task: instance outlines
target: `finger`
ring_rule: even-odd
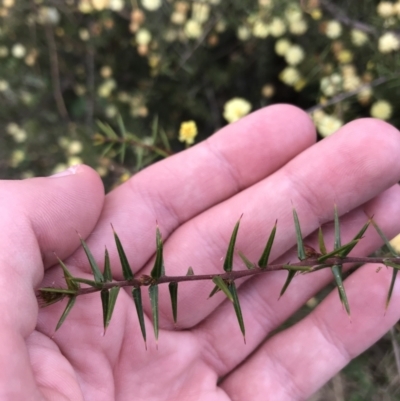
[[[224,376],[243,361],[274,330],[278,327],[306,302],[332,280],[332,274],[329,268],[318,272],[295,277],[283,297],[279,300],[279,294],[287,277],[287,272],[272,272],[252,278],[239,288],[239,298],[246,328],[246,347],[241,347],[242,335],[239,329],[236,317],[230,302],[225,302],[207,319],[198,326],[195,331],[202,344],[203,354],[207,364],[214,367],[219,376]],[[343,243],[351,240],[367,220],[367,216],[373,215],[381,228],[390,238],[400,231],[400,222],[392,217],[400,214],[400,187],[397,185],[361,207],[354,210],[341,218],[341,231]],[[381,243],[380,238],[374,229],[370,226],[364,237],[351,253],[360,257],[370,255]],[[328,244],[333,244],[334,234],[334,226],[330,224],[323,229]],[[278,263],[287,263],[289,259],[296,260],[296,251],[292,250],[280,257]],[[316,233],[304,240],[309,244],[317,249],[318,245],[318,239]],[[230,352],[235,347],[235,353]],[[370,274],[375,275],[372,270]]]
[[[315,142],[315,129],[308,115],[296,107],[285,105],[275,105],[260,110],[235,123],[227,126],[207,140],[188,150],[171,157],[144,170],[108,195],[101,219],[88,243],[95,255],[99,255],[100,262],[106,245],[110,252],[110,258],[116,261],[113,265],[116,279],[121,278],[121,274],[110,228],[110,222],[114,226],[123,244],[129,244],[131,254],[136,261],[132,267],[136,271],[155,253],[155,234],[156,220],[162,227],[164,239],[182,223],[212,206],[228,198],[277,170],[296,155]],[[83,270],[87,269],[86,258],[82,252],[74,257],[74,264],[79,265]]]
[[[264,400],[266,394],[274,394],[274,400],[302,400],[306,399],[332,377],[350,361],[364,351],[386,333],[400,317],[399,309],[394,307],[400,300],[400,287],[398,282],[393,292],[392,307],[384,314],[385,301],[389,285],[391,272],[383,268],[379,273],[375,273],[376,265],[368,264],[351,275],[344,283],[352,310],[352,322],[347,318],[338,298],[337,291],[333,291],[310,315],[294,326],[270,339],[244,364],[230,375],[222,384],[222,388],[229,394],[234,395],[236,400]]]
[[[168,240],[164,248],[166,275],[185,275],[188,267],[192,266],[196,274],[223,272],[222,267],[224,257],[235,222],[240,215],[244,213],[237,239],[237,248],[252,260],[257,261],[260,256],[274,222],[278,218],[279,224],[273,249],[271,255],[271,261],[288,251],[296,242],[292,213],[292,201],[296,208],[301,222],[303,236],[308,236],[322,224],[332,220],[332,206],[336,202],[340,215],[361,205],[398,181],[400,173],[400,159],[396,156],[400,150],[400,135],[395,128],[383,122],[374,120],[360,120],[349,124],[331,137],[318,143],[305,151],[271,176],[224,202],[203,213],[178,229]],[[206,317],[221,302],[220,298],[212,298],[204,302],[213,287],[207,281],[181,285],[179,321],[182,328],[192,327]],[[168,327],[172,327],[170,308],[165,304],[160,306],[161,321]],[[167,291],[163,286],[160,290],[160,295],[168,297]],[[148,274],[152,263],[142,272]],[[375,136],[378,129],[381,133],[380,137]],[[199,302],[203,303],[202,309],[198,308]]]
[[[1,181],[0,219],[3,229],[0,234],[0,241],[3,245],[0,266],[0,307],[2,311],[2,329],[0,333],[0,388],[8,394],[12,394],[15,399],[27,399],[21,396],[29,394],[30,399],[40,399],[32,373],[25,343],[25,339],[35,328],[38,310],[34,289],[41,281],[45,267],[52,265],[56,260],[53,252],[64,259],[80,245],[76,230],[86,237],[93,228],[100,213],[104,196],[102,184],[97,174],[90,168],[83,166],[74,166],[62,175],[46,178],[38,178],[21,181]]]

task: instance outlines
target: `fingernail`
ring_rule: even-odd
[[[67,169],[63,171],[57,173],[50,176],[50,178],[57,178],[75,174],[78,172],[79,168],[82,165],[76,164],[78,165],[73,165],[71,166]]]

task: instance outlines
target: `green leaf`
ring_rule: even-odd
[[[320,225],[318,233],[318,237],[319,247],[321,254],[326,254],[327,252],[326,248],[323,233],[322,228]]]
[[[64,311],[57,324],[55,331],[57,331],[61,326],[64,322],[69,313],[74,305],[77,297],[75,296],[70,296],[66,307]]]
[[[395,250],[392,246],[387,238],[375,221],[372,219],[371,218],[371,222],[374,227],[387,247],[390,253],[395,257],[399,257],[398,253]]]
[[[263,252],[258,264],[260,268],[265,269],[268,263],[268,261],[270,253],[274,240],[276,232],[277,223],[277,219],[271,232]]]
[[[246,343],[245,336],[245,328],[241,309],[237,292],[236,286],[234,282],[233,282],[228,285],[228,287],[233,299],[233,303],[234,309],[236,314],[240,329],[243,335],[244,342]]]
[[[109,302],[109,290],[107,289],[102,289],[100,294],[101,296],[101,300],[103,316],[103,323],[104,333],[105,333],[107,326],[107,314]]]
[[[238,253],[240,258],[241,258],[245,265],[249,270],[254,269],[256,267],[254,263],[252,263],[240,250]]]
[[[335,203],[334,208],[334,228],[335,232],[334,247],[335,250],[339,249],[341,246],[341,242],[340,225],[337,207]]]
[[[109,298],[107,308],[107,314],[106,318],[105,327],[106,329],[108,327],[111,320],[114,309],[116,302],[120,289],[120,287],[112,287],[109,291]]]
[[[115,241],[119,256],[122,268],[124,278],[128,281],[133,279],[133,275],[132,270],[129,263],[124,250],[121,242],[113,227],[112,226]]]
[[[226,272],[228,272],[232,271],[233,265],[233,261],[234,249],[236,241],[238,231],[240,223],[240,221],[243,215],[239,218],[239,219],[235,226],[231,236],[230,242],[228,248],[224,262],[223,267]]]
[[[163,263],[164,265],[163,258],[163,245],[161,233],[157,225],[156,234],[156,257],[153,268],[151,272],[151,277],[155,278],[156,279],[160,278],[163,274]]]
[[[392,272],[392,276],[390,285],[387,297],[386,304],[386,310],[388,309],[392,295],[396,279],[398,271],[399,271],[398,269],[394,268]],[[399,267],[400,269],[400,266]]]
[[[169,140],[165,131],[163,130],[165,129],[160,129],[159,133],[160,133],[161,140],[163,144],[163,145],[167,151],[171,151],[171,147],[169,141]],[[165,157],[169,157],[168,156],[167,152]]]
[[[76,295],[77,291],[75,290],[65,289],[61,288],[45,287],[44,287],[39,289],[40,292],[54,293],[58,293],[66,295]]]
[[[187,276],[195,275],[194,274],[194,272],[192,267],[189,267],[187,272],[186,275]]]
[[[73,281],[77,283],[81,283],[86,284],[95,288],[99,288],[99,284],[92,280],[81,278],[75,277],[74,276]]]
[[[84,240],[83,240],[81,236],[80,239],[81,243],[89,262],[92,272],[94,276],[94,279],[96,283],[102,283],[104,280],[103,274],[101,272],[93,256]]]
[[[98,120],[96,122],[101,131],[109,138],[112,139],[119,139],[118,136],[108,123],[106,124]]]
[[[335,282],[337,286],[339,293],[340,299],[348,315],[350,316],[350,309],[346,293],[344,287],[342,277],[342,266],[340,265],[333,265],[331,269],[332,272],[334,276]]]
[[[64,273],[64,276],[68,289],[73,290],[78,290],[80,286],[79,285],[74,279],[74,278],[67,268],[65,264],[57,257],[58,261],[62,268]]]
[[[295,228],[296,232],[297,244],[298,257],[301,261],[306,259],[306,255],[303,240],[299,221],[297,213],[295,209],[293,207],[293,213]]]
[[[322,262],[332,257],[338,256],[341,257],[349,252],[349,250],[352,250],[356,244],[361,240],[359,239],[355,239],[344,245],[330,252],[323,255],[318,258],[318,262]]]
[[[212,280],[217,287],[224,292],[224,293],[228,298],[231,302],[234,302],[232,295],[227,285],[221,277],[222,276],[215,276]],[[210,295],[211,296],[214,294]],[[217,292],[216,290],[215,292]]]
[[[158,341],[159,329],[159,316],[158,295],[158,285],[151,285],[148,290],[149,294],[152,312],[153,322],[154,333],[156,341]]]
[[[383,263],[387,266],[389,266],[397,270],[400,270],[400,264],[397,264],[389,260],[385,259],[384,258]],[[399,261],[400,263],[400,260]]]
[[[283,268],[289,271],[310,272],[314,270],[312,266],[299,266],[287,265],[283,265]]]
[[[141,289],[140,287],[136,288],[134,287],[132,290],[133,299],[134,301],[137,313],[141,331],[142,335],[143,338],[147,349],[146,336],[146,331],[144,319],[144,314],[142,302]]]
[[[111,271],[109,254],[107,248],[106,247],[105,251],[104,272],[103,275],[105,283],[106,282],[111,282],[112,280],[112,275]]]
[[[295,270],[286,269],[288,270],[288,275],[283,287],[280,293],[279,298],[280,298],[283,296],[292,280],[294,277],[297,271]]]
[[[352,242],[355,241],[352,245],[348,244],[348,248],[345,250],[339,253],[339,256],[343,257],[348,255],[357,244],[360,239],[362,239],[362,237],[366,231],[369,226],[371,222],[371,220],[369,220],[361,229],[356,235],[353,239]]]
[[[215,285],[213,289],[210,293],[208,297],[209,298],[210,298],[214,295],[220,291],[221,291],[220,287],[217,285]]]
[[[178,282],[170,282],[169,285],[169,290],[172,308],[173,318],[175,325],[177,322],[177,308],[178,288]]]

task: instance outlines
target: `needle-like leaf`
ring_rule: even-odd
[[[226,272],[228,272],[232,271],[233,265],[233,261],[234,249],[236,241],[238,231],[240,223],[240,221],[243,215],[239,217],[239,219],[235,226],[233,231],[231,237],[226,255],[224,262],[223,267]]]
[[[250,270],[255,268],[256,267],[254,263],[252,263],[240,250],[238,253],[239,256],[242,260],[246,267]]]
[[[292,280],[297,272],[296,270],[287,269],[288,271],[288,275],[283,287],[280,293],[279,298],[280,298],[283,296]]]
[[[109,301],[109,290],[107,289],[102,289],[100,293],[101,299],[102,308],[103,316],[103,324],[104,332],[106,331],[107,323],[107,316]]]
[[[385,309],[387,310],[389,306],[391,299],[395,283],[397,275],[399,270],[394,268],[393,268],[391,281],[387,297],[386,302]],[[400,266],[399,267],[400,269]]]
[[[146,348],[147,350],[146,335],[146,331],[144,319],[144,314],[142,302],[141,289],[140,287],[136,288],[136,287],[132,289],[133,301],[134,299],[135,306],[137,313],[142,336],[144,340]]]
[[[236,287],[235,282],[231,282],[228,286],[228,288],[232,296],[234,309],[236,314],[240,329],[242,333],[244,341],[246,344],[245,333],[245,328],[241,309],[237,292],[237,288]]]
[[[224,292],[224,293],[228,298],[231,302],[234,302],[232,295],[227,285],[224,281],[220,276],[215,276],[212,280],[220,290]],[[214,294],[210,294],[211,297]],[[217,292],[216,290],[214,293]]]
[[[189,267],[187,272],[186,275],[187,276],[195,275],[194,274],[194,272],[192,267]]]
[[[105,328],[109,326],[112,316],[116,302],[120,289],[120,287],[112,287],[109,291],[109,299],[107,307],[107,314]]]
[[[57,331],[61,326],[64,322],[69,313],[74,305],[76,300],[76,296],[70,296],[66,307],[57,324],[55,331]]]
[[[159,329],[159,315],[158,294],[158,285],[151,285],[148,290],[149,294],[152,312],[153,322],[154,335],[155,335],[156,342],[158,341]]]
[[[360,240],[361,239],[354,239],[348,243],[330,252],[323,255],[318,258],[318,262],[322,262],[332,257],[338,256],[339,257],[343,257],[344,254],[345,256],[347,251],[348,253],[350,248],[351,251]]]
[[[323,254],[323,255],[327,253],[326,247],[323,234],[322,228],[320,225],[318,233],[318,237],[319,247],[321,254]]]
[[[296,233],[297,245],[298,257],[301,261],[306,259],[306,255],[304,247],[303,239],[301,231],[301,229],[297,213],[295,209],[293,207],[293,215]]]
[[[210,298],[220,291],[221,291],[220,287],[217,285],[215,285],[213,289],[210,293],[208,297],[209,298]]]
[[[177,322],[177,309],[178,289],[178,282],[170,282],[169,285],[169,289],[171,302],[173,318],[175,325]]]
[[[340,248],[341,246],[341,240],[340,225],[338,212],[336,203],[334,206],[334,229],[335,233],[334,242],[334,249],[336,250]]]
[[[155,278],[156,279],[160,278],[164,273],[163,248],[163,243],[161,233],[157,225],[156,234],[156,257],[153,268],[151,272],[151,277]]]
[[[112,275],[111,271],[109,254],[107,248],[105,250],[104,273],[103,271],[104,282],[111,282],[112,280]]]
[[[87,257],[96,283],[102,283],[104,282],[104,278],[94,258],[85,241],[80,237],[80,240],[83,248]]]
[[[277,223],[277,219],[273,228],[271,232],[263,252],[258,262],[259,267],[263,269],[265,269],[267,265],[271,250],[274,240],[276,232]]]
[[[380,228],[377,224],[372,218],[371,221],[371,222],[374,227],[380,236],[382,240],[388,249],[391,254],[395,257],[399,257],[399,254],[398,254],[390,243],[388,239]]]
[[[348,315],[350,316],[350,309],[347,297],[343,283],[342,274],[342,266],[340,265],[333,265],[331,269],[334,276],[335,282],[337,286],[339,293],[340,298],[343,305]]]
[[[120,240],[113,227],[112,226],[115,241],[119,256],[122,268],[124,279],[128,281],[133,279],[133,273],[125,253],[124,249]]]
[[[347,249],[340,252],[339,255],[342,257],[347,256],[357,244],[360,239],[362,239],[362,237],[371,223],[371,220],[369,220],[361,229],[356,235],[353,239],[348,245],[348,247]],[[353,243],[352,244],[352,245],[349,244]]]
[[[62,260],[57,257],[59,263],[63,270],[64,274],[64,276],[68,289],[73,290],[78,290],[80,286],[79,285],[74,279],[74,278],[67,268],[65,264],[62,261]]]

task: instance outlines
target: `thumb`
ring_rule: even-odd
[[[69,256],[79,245],[78,231],[83,237],[87,237],[97,222],[104,202],[104,189],[99,177],[90,167],[79,165],[70,168],[64,172],[48,178],[36,178],[20,181],[0,181],[0,222],[2,229],[0,233],[1,252],[0,257],[0,305],[2,325],[0,327],[0,393],[0,399],[19,399],[18,394],[32,394],[32,401],[40,398],[37,390],[24,340],[34,329],[36,325],[38,310],[34,289],[41,282],[45,269],[56,263],[55,252],[60,259]]]

